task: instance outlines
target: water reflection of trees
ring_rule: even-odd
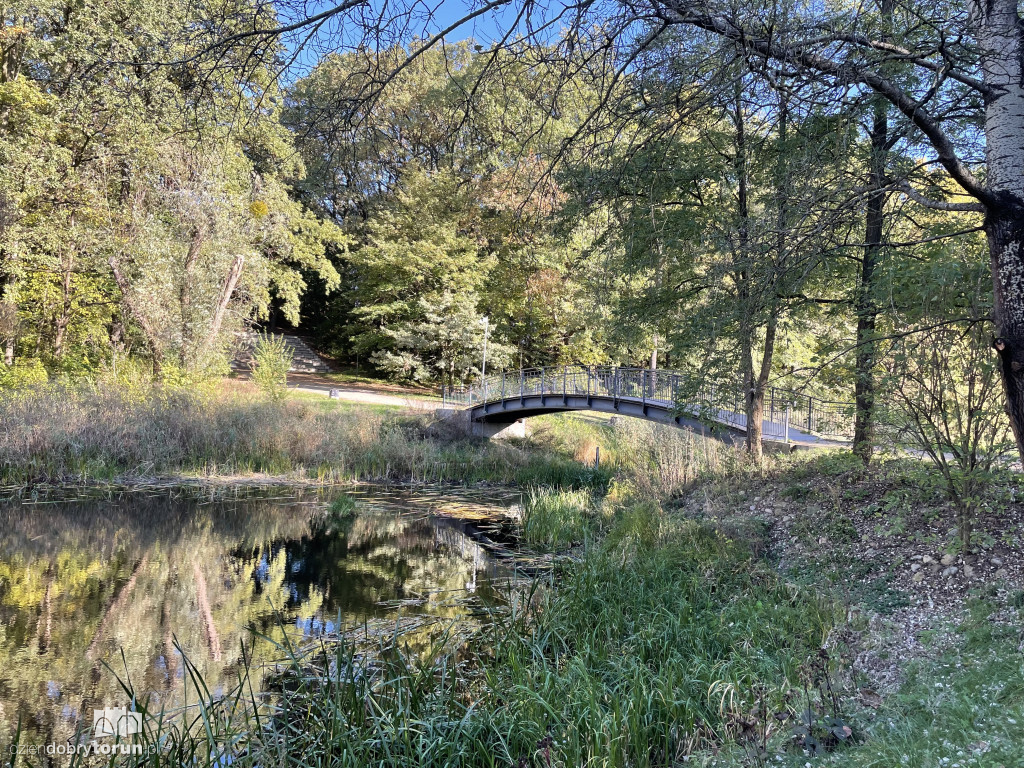
[[[285,631],[309,635],[339,630],[338,625],[382,621],[409,612],[444,620],[468,616],[468,605],[451,597],[476,589],[485,593],[495,566],[458,521],[384,511],[364,514],[330,528],[309,523],[312,507],[308,502],[256,499],[209,503],[158,496],[131,496],[110,500],[0,507],[0,743],[9,741],[21,713],[30,733],[41,741],[64,740],[73,734],[79,717],[100,706],[125,702],[125,696],[104,661],[141,692],[149,691],[155,704],[179,702],[188,683],[178,645],[212,686],[229,685],[241,662],[240,647],[254,629],[280,642]],[[272,644],[257,644],[256,664],[270,659]],[[430,630],[409,636],[410,645],[428,642]]]

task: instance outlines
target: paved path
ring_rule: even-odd
[[[289,384],[289,389],[329,396],[332,390],[337,390],[340,395],[338,399],[351,402],[399,407],[420,411],[432,411],[441,407],[441,400],[411,397],[398,394],[387,394],[348,386],[341,384],[318,384],[307,382],[296,384]]]

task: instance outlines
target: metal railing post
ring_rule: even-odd
[[[502,369],[501,378],[501,398],[503,402],[505,399],[505,394],[506,372]]]
[[[546,369],[542,365],[541,370],[541,376],[540,393],[543,401],[543,396],[545,392],[546,382]]]
[[[784,422],[784,427],[785,443],[790,443],[790,427],[792,406],[789,404],[787,404]]]

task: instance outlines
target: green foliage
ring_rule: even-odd
[[[0,366],[0,389],[18,389],[35,386],[47,382],[49,377],[46,369],[40,360],[33,358],[20,358],[10,366]]]
[[[204,12],[177,1],[153,8],[142,4],[127,13],[107,5],[72,14],[54,5],[13,2],[0,7],[3,71],[0,87],[0,338],[15,355],[39,356],[54,370],[88,374],[125,352],[147,357],[158,371],[172,363],[189,372],[220,371],[229,337],[247,317],[266,317],[272,300],[289,321],[297,324],[306,275],[314,275],[329,292],[340,282],[326,251],[344,249],[345,238],[336,226],[316,216],[295,199],[294,188],[304,175],[289,134],[279,122],[278,91],[271,71],[252,57],[245,81],[220,73],[110,65],[110,59],[179,59],[188,47],[178,32],[200,21]],[[232,16],[221,31],[227,35],[242,16]],[[239,50],[228,55],[223,64],[238,63]],[[263,12],[244,2],[248,10],[260,18]]]
[[[584,542],[588,535],[593,532],[595,521],[595,501],[587,490],[570,491],[533,488],[524,500],[521,523],[521,538],[531,548],[544,552],[559,551]]]
[[[253,351],[253,361],[251,371],[251,378],[261,393],[272,400],[282,400],[287,394],[287,375],[292,365],[293,355],[284,337],[267,334],[260,334],[257,339]]]
[[[331,515],[337,518],[345,518],[354,516],[356,514],[357,504],[354,498],[350,495],[344,494],[333,500],[329,506],[329,511]]]
[[[422,52],[367,109],[366,121],[350,133],[321,136],[315,127],[323,110],[360,92],[370,75],[402,60],[407,52],[394,48],[371,57],[359,52],[329,57],[295,87],[293,103],[285,118],[302,135],[312,194],[355,240],[339,267],[352,277],[347,290],[325,300],[313,317],[323,342],[341,359],[369,361],[388,376],[416,380],[460,381],[479,373],[482,342],[478,319],[490,316],[489,368],[496,369],[507,363],[543,364],[553,360],[603,362],[607,310],[591,300],[591,289],[608,274],[581,253],[589,244],[587,236],[559,234],[554,202],[559,190],[544,178],[540,161],[515,162],[521,137],[530,130],[538,157],[551,150],[553,138],[569,129],[574,110],[555,120],[533,101],[531,80],[546,76],[530,70],[518,56],[500,52],[501,66],[521,70],[521,86],[510,90],[478,79],[487,63],[467,42]]]

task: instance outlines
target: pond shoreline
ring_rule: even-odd
[[[126,671],[140,697],[153,696],[152,707],[172,706],[193,674],[201,675],[212,691],[222,680],[230,684],[233,669],[250,661],[255,638],[277,638],[256,654],[266,663],[276,662],[275,645],[322,643],[349,628],[402,626],[403,642],[423,645],[453,621],[481,622],[480,605],[500,598],[497,583],[514,575],[514,564],[489,535],[500,528],[518,494],[453,488],[419,490],[372,487],[340,489],[325,494],[292,486],[288,492],[250,488],[238,496],[180,493],[172,489],[110,494],[67,488],[49,498],[10,500],[0,505],[0,629],[0,744],[14,736],[18,715],[27,715],[32,739],[60,733],[65,739],[88,725],[91,708],[124,704],[118,681]],[[45,695],[39,697],[36,680],[48,681]]]
[[[357,488],[374,487],[396,489],[418,490],[436,488],[466,489],[519,488],[515,483],[481,480],[469,482],[445,481],[426,482],[383,478],[319,480],[289,475],[263,475],[259,476],[226,474],[201,477],[187,475],[141,476],[133,478],[117,478],[109,481],[97,480],[47,480],[15,485],[0,485],[0,494],[45,490],[49,492],[93,490],[116,493],[132,493],[157,490],[192,490],[196,491],[249,490],[292,488],[304,490]],[[3,498],[19,498],[5,495]]]

